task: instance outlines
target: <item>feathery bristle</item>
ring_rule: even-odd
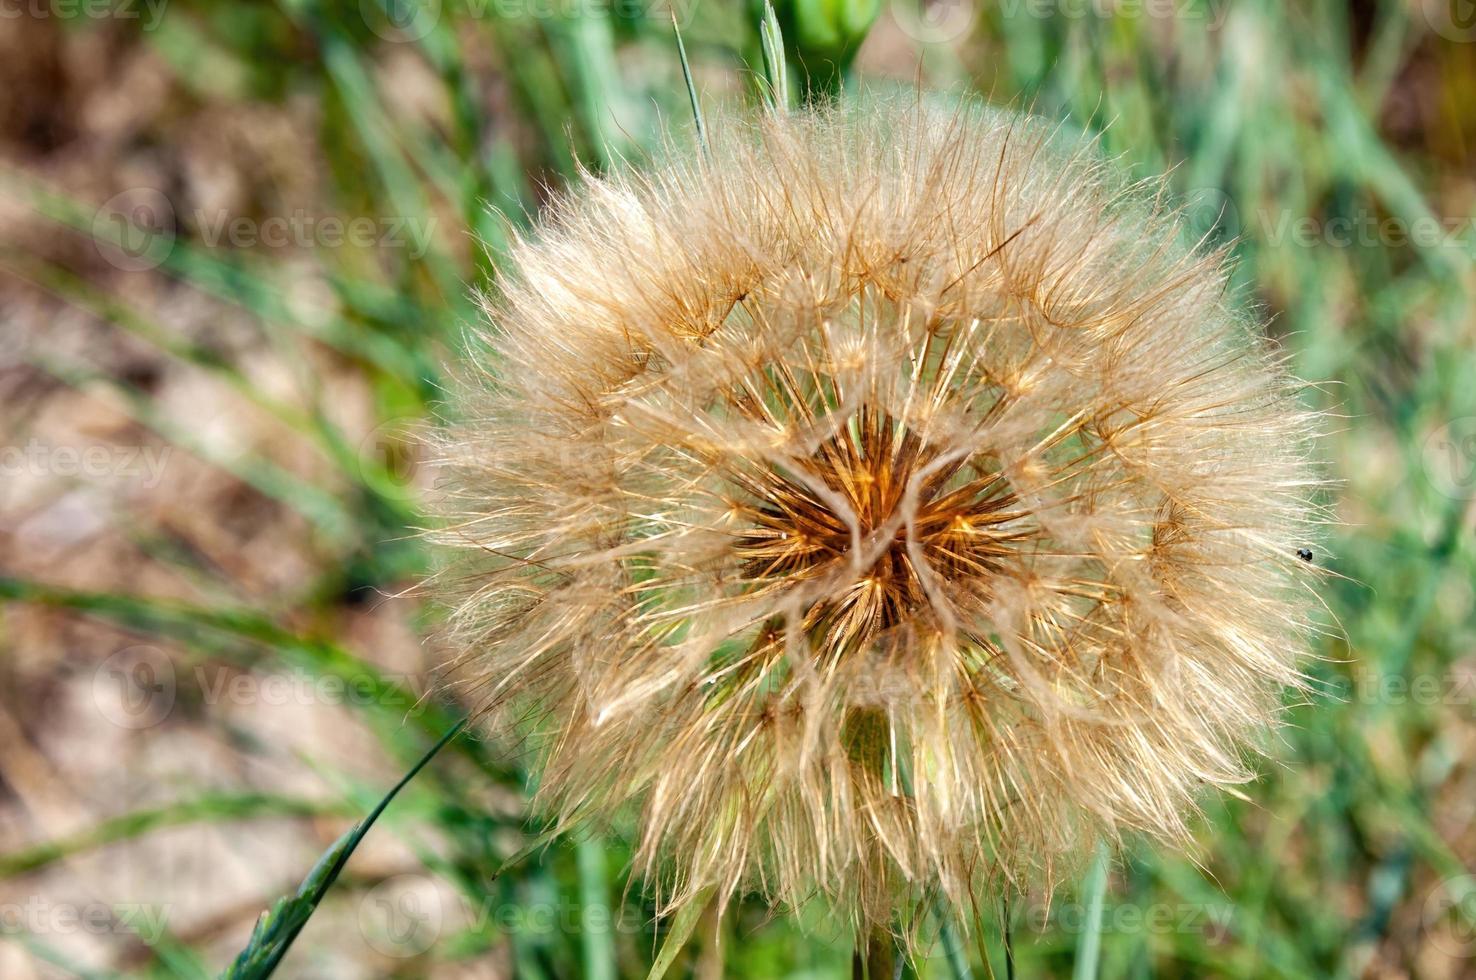
[[[673,904],[750,887],[791,902],[820,890],[863,926],[886,922],[894,904],[927,887],[965,904],[989,875],[1054,874],[1090,850],[1092,838],[1133,830],[1180,840],[1199,789],[1248,779],[1243,750],[1269,724],[1307,638],[1313,569],[1295,557],[1316,526],[1309,450],[1318,420],[1297,403],[1293,382],[1249,321],[1227,304],[1221,257],[1200,255],[1144,189],[1125,190],[1093,152],[1025,116],[870,100],[753,120],[711,118],[703,157],[676,152],[647,173],[593,177],[554,205],[540,233],[514,248],[499,298],[489,301],[488,365],[466,384],[443,448],[448,470],[443,540],[467,553],[451,629],[464,682],[499,723],[538,737],[542,801],[567,822],[639,804],[641,860]]]

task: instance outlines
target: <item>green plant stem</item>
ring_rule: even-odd
[[[896,940],[889,929],[878,927],[873,929],[863,937],[859,935],[853,956],[852,971],[852,980],[892,980],[896,974],[898,961]]]

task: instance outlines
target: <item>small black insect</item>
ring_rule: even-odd
[[[1298,549],[1296,553],[1298,558],[1306,562],[1311,562],[1314,556],[1311,549],[1303,547]]]

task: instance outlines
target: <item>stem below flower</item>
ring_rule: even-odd
[[[896,976],[898,960],[896,940],[891,930],[883,927],[873,927],[864,937],[858,936],[852,964],[852,980],[892,980]]]

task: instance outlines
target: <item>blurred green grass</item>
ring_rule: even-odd
[[[1329,567],[1330,634],[1310,672],[1320,693],[1289,709],[1289,727],[1245,799],[1211,802],[1192,857],[1136,847],[1110,875],[1101,929],[1086,929],[1085,898],[1061,894],[1051,914],[1028,902],[982,908],[969,943],[975,975],[1004,975],[1002,918],[1008,917],[1019,977],[1073,975],[1084,945],[1100,945],[1099,977],[1476,976],[1475,918],[1465,886],[1476,852],[1470,797],[1476,781],[1476,708],[1456,696],[1474,653],[1471,485],[1442,473],[1429,448],[1476,415],[1476,318],[1472,312],[1476,41],[1429,4],[1180,0],[1168,5],[1038,2],[917,5],[889,3],[858,63],[861,76],[910,83],[919,57],[925,83],[1021,106],[1098,131],[1107,150],[1139,177],[1166,172],[1207,243],[1232,245],[1238,291],[1267,312],[1316,406],[1343,418],[1326,446],[1340,520],[1316,558]],[[415,454],[407,425],[434,424],[442,376],[511,235],[529,224],[548,188],[651,147],[663,118],[681,125],[691,115],[665,7],[446,2],[422,7],[406,29],[400,0],[284,0],[279,6],[173,0],[152,28],[67,20],[65,32],[108,30],[158,57],[174,86],[204,107],[270,110],[306,96],[319,107],[315,129],[297,133],[320,166],[325,209],[431,230],[426,249],[312,248],[307,272],[254,249],[211,247],[188,212],[143,229],[150,274],[238,309],[296,376],[292,393],[263,392],[241,365],[159,321],[92,271],[29,250],[0,244],[0,273],[73,306],[243,396],[309,445],[329,476],[309,481],[262,449],[227,452],[190,432],[125,375],[42,349],[28,349],[29,367],[65,386],[112,389],[137,423],[302,517],[320,579],[265,610],[225,580],[204,604],[81,589],[24,576],[0,577],[0,599],[103,619],[206,660],[376,681],[360,711],[394,764],[404,769],[458,716],[456,705],[419,697],[332,632],[332,609],[412,583],[430,567],[413,531],[424,523],[404,471]],[[402,959],[394,976],[432,976],[504,947],[517,977],[643,977],[669,924],[656,922],[638,881],[628,888],[625,827],[588,841],[558,842],[499,876],[503,862],[541,830],[522,814],[489,813],[476,786],[484,780],[521,797],[530,778],[506,748],[464,738],[412,787],[378,832],[398,835],[474,909],[607,908],[623,929],[584,922],[535,929],[477,916]],[[672,976],[845,977],[850,940],[820,926],[817,908],[776,917],[747,902],[720,924],[701,923]],[[0,878],[17,879],[77,852],[181,823],[278,817],[348,819],[367,810],[383,788],[343,778],[339,806],[253,793],[207,794],[0,857]],[[699,92],[709,99],[753,98],[752,71],[762,65],[755,12],[742,3],[691,0],[678,6]],[[97,207],[25,162],[0,168],[0,192],[53,221],[57,235],[109,236]],[[306,350],[328,350],[362,379],[381,427],[371,449],[336,420],[331,395],[304,366]],[[139,976],[204,976],[224,965],[216,953],[160,936],[131,970]],[[1442,695],[1418,699],[1388,680],[1434,678]],[[325,287],[305,307],[292,288],[302,274]],[[921,968],[925,976],[951,976],[940,946]],[[21,941],[40,959],[66,959],[34,936]],[[197,579],[201,571],[167,550],[156,558]],[[433,111],[406,109],[410,84]],[[292,955],[311,963],[312,928]]]

